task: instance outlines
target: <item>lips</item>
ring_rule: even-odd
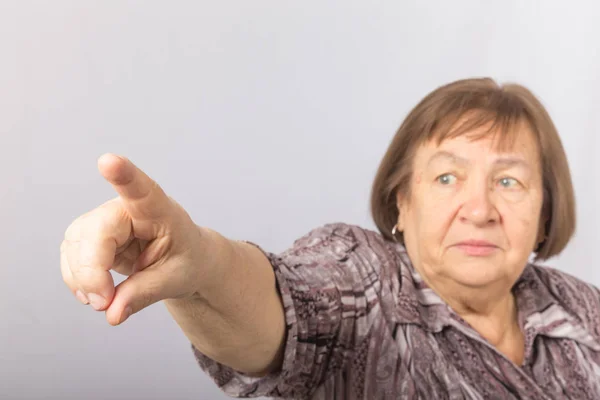
[[[467,241],[462,241],[457,244],[458,245],[474,246],[489,247],[497,247],[497,246],[490,242],[483,240],[465,240]]]
[[[467,240],[457,243],[455,246],[464,253],[470,256],[486,256],[494,253],[499,247],[490,242],[483,240]]]

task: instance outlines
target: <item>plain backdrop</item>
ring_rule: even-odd
[[[370,186],[380,159],[404,116],[420,99],[437,86],[459,78],[482,76],[522,83],[539,96],[554,118],[568,155],[576,191],[578,219],[577,234],[565,252],[548,264],[600,285],[596,253],[598,246],[600,95],[600,6],[597,2],[505,1],[280,1],[15,1],[1,0],[0,5],[0,347],[0,399],[226,399],[196,365],[188,341],[160,302],[137,314],[120,327],[109,326],[104,315],[78,303],[64,285],[59,268],[59,247],[70,221],[117,195],[97,171],[97,157],[106,152],[122,153],[144,170],[188,210],[196,223],[210,227],[231,238],[251,240],[276,253],[285,249],[298,237],[324,223],[340,221],[374,229],[368,206]]]

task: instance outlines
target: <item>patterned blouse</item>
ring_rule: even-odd
[[[273,266],[285,309],[287,332],[284,360],[281,370],[261,378],[247,376],[206,357],[191,345],[199,365],[226,394],[236,397],[272,397],[290,399],[554,399],[600,399],[600,293],[597,288],[572,276],[549,267],[528,264],[513,289],[517,304],[519,324],[525,335],[525,351],[522,365],[517,365],[500,353],[432,291],[413,268],[403,245],[385,240],[379,233],[352,225],[333,223],[316,228],[295,242],[292,247],[278,255],[265,252]]]

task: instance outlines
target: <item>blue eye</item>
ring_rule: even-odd
[[[457,178],[453,175],[448,173],[446,174],[440,175],[437,179],[437,181],[443,185],[449,185],[455,183],[455,182]]]
[[[499,180],[500,185],[506,188],[511,188],[516,186],[520,183],[516,180],[517,179],[505,177],[507,178],[503,178]]]

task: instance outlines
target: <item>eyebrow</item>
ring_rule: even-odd
[[[433,162],[438,160],[443,159],[447,160],[455,164],[470,165],[471,161],[454,153],[447,151],[438,151],[432,156],[430,158],[427,165],[429,167]],[[514,157],[502,157],[495,160],[493,164],[505,167],[520,166],[530,170],[531,168],[530,164],[522,158],[512,156]]]

